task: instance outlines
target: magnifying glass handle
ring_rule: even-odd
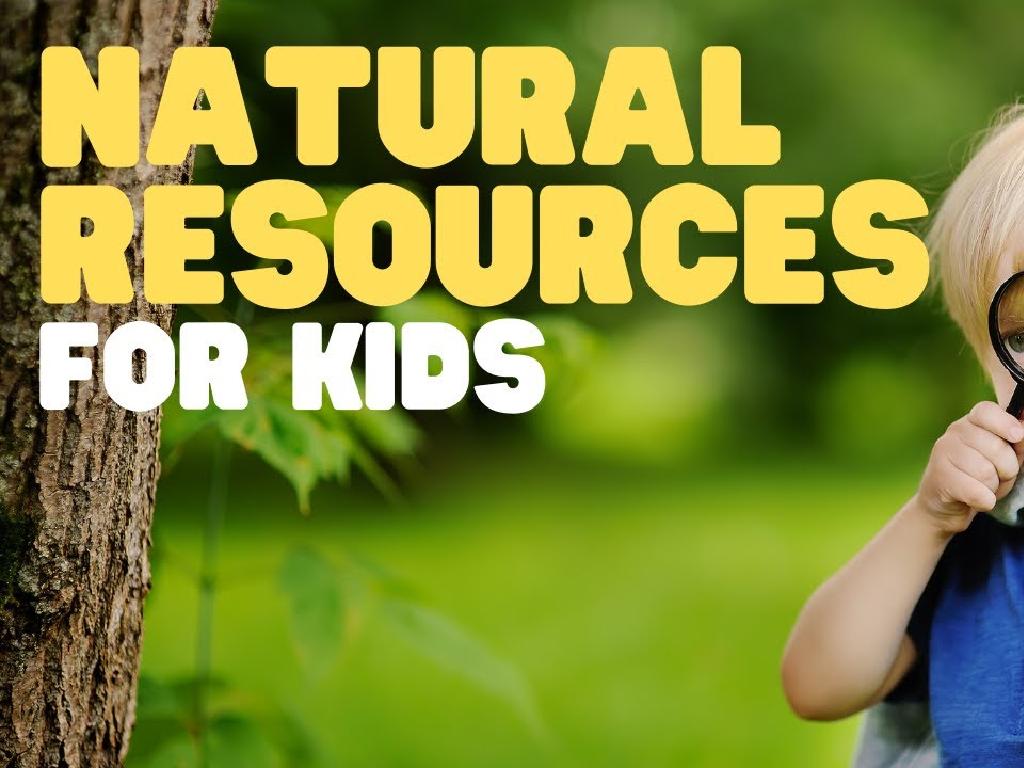
[[[1006,409],[1009,413],[1019,420],[1024,412],[1024,384],[1018,383],[1015,387],[1011,400]]]

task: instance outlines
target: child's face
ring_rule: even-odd
[[[1008,404],[1015,387],[1015,382],[996,357],[994,353],[990,348],[985,358],[985,367],[995,391],[997,402],[1004,407]],[[1000,259],[997,269],[996,285],[1000,285],[1020,268],[1016,266],[1017,260],[1009,254],[1005,254]]]

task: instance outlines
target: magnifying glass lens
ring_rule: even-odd
[[[1016,384],[1015,390],[1006,411],[1020,419],[1024,411],[1024,272],[1018,272],[1012,276],[997,289],[989,311],[989,332],[994,351],[999,361],[1008,371]]]
[[[1016,275],[1004,285],[999,294],[996,316],[998,344],[997,355],[1017,381],[1024,379],[1024,275]]]

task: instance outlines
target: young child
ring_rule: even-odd
[[[981,402],[952,424],[936,442],[917,491],[867,545],[809,598],[793,629],[781,663],[784,691],[796,715],[818,720],[840,719],[883,701],[925,700],[943,766],[1024,766],[1024,528],[1005,526],[988,514],[1014,485],[1024,456],[1024,425],[1003,410],[1015,386],[992,352],[987,332],[987,311],[997,285],[1024,266],[1024,109],[1014,108],[995,127],[946,194],[934,218],[928,242],[940,272],[946,304],[991,379],[998,402]]]

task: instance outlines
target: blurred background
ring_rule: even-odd
[[[974,360],[933,294],[898,312],[853,307],[826,277],[826,301],[818,307],[748,306],[739,279],[719,300],[698,309],[667,306],[648,290],[629,251],[636,297],[628,306],[540,305],[535,283],[498,314],[532,319],[545,331],[548,391],[543,403],[526,417],[498,417],[471,401],[445,413],[298,414],[289,406],[289,325],[297,320],[446,320],[469,330],[492,315],[456,304],[435,287],[404,306],[374,313],[333,289],[301,313],[257,312],[230,296],[221,307],[182,308],[179,320],[235,318],[250,334],[249,410],[234,414],[166,412],[138,724],[129,763],[135,766],[736,766],[845,765],[857,723],[806,724],[788,713],[778,681],[778,663],[788,630],[807,594],[858,548],[913,491],[935,436],[989,390]],[[818,183],[827,193],[814,268],[827,273],[853,262],[832,239],[827,213],[836,194],[856,180],[879,177],[907,181],[934,203],[995,111],[1019,96],[1024,6],[1010,0],[946,0],[924,4],[741,0],[476,3],[370,2],[363,0],[220,0],[212,41],[234,53],[261,157],[253,167],[224,168],[201,152],[195,181],[237,190],[262,178],[295,178],[316,185],[334,207],[352,187],[385,180],[407,185],[429,201],[437,184],[612,184],[626,191],[638,215],[653,193],[680,180],[699,181],[721,190],[741,212],[742,190],[751,184]],[[376,86],[343,92],[341,160],[332,168],[305,168],[294,158],[294,94],[263,83],[263,52],[272,45],[472,45],[553,45],[569,54],[579,82],[569,124],[580,147],[608,50],[617,45],[657,45],[669,49],[695,147],[699,148],[699,60],[704,46],[733,44],[742,51],[745,122],[774,124],[782,131],[782,162],[773,168],[659,168],[646,148],[631,148],[616,168],[486,167],[479,159],[479,136],[460,160],[432,172],[406,167],[387,156],[376,135]],[[252,264],[226,231],[217,234],[221,269]],[[703,236],[701,250],[740,253],[739,237]],[[485,201],[481,242],[489,242]],[[698,242],[684,230],[683,250]]]

